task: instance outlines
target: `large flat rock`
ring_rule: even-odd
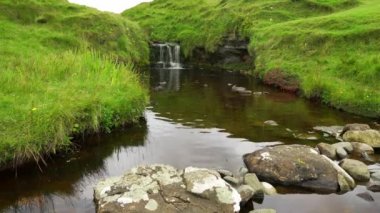
[[[261,181],[288,186],[297,186],[321,192],[336,192],[338,189],[338,178],[336,169],[331,164],[314,149],[310,147],[302,145],[279,145],[281,146],[269,147],[244,155],[244,162],[249,170],[251,172],[256,174]]]
[[[97,206],[97,212],[133,212],[144,213],[159,212],[172,213],[179,212],[194,213],[203,212],[207,213],[222,212],[238,212],[240,208],[239,204],[241,200],[239,193],[221,178],[219,174],[214,170],[202,169],[190,167],[183,170],[178,170],[170,166],[164,165],[152,165],[150,166],[141,166],[133,169],[121,177],[111,178],[99,182],[95,188],[94,195]]]

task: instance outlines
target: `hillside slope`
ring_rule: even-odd
[[[103,131],[108,131],[127,122],[134,122],[142,115],[147,99],[147,92],[141,84],[138,76],[133,71],[133,67],[147,63],[149,54],[147,41],[145,35],[136,24],[116,14],[105,13],[81,6],[70,4],[64,0],[26,0],[20,1],[0,0],[0,169],[11,166],[15,166],[29,160],[39,161],[44,155],[67,149],[72,145],[71,140],[73,135]]]
[[[168,0],[156,0],[151,3],[145,3],[124,12],[123,15],[139,23],[150,36],[151,40],[180,42],[183,47],[185,55],[191,57],[192,51],[197,47],[202,47],[211,52],[215,51],[225,37],[244,37],[250,40],[249,50],[255,64],[255,68],[251,73],[263,78],[267,72],[279,71],[298,80],[301,88],[302,94],[309,98],[316,98],[337,108],[362,115],[380,118],[380,12],[380,0],[224,0],[186,0],[182,1]]]

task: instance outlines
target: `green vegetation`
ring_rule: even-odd
[[[380,118],[380,0],[185,0],[181,1],[171,0],[156,0],[150,3],[145,3],[124,12],[123,15],[139,23],[147,32],[150,36],[151,40],[180,42],[186,56],[191,57],[192,50],[197,47],[202,47],[211,52],[215,51],[225,37],[241,37],[250,39],[249,52],[255,56],[255,69],[251,74],[257,74],[262,77],[271,70],[280,70],[288,75],[295,76],[300,82],[302,92],[306,97],[319,99],[337,108],[363,115]]]
[[[147,63],[149,53],[147,40],[144,34],[136,24],[116,14],[104,13],[88,8],[71,4],[63,0],[26,0],[20,1],[0,0],[0,104],[0,166],[16,165],[32,159],[38,161],[45,155],[70,148],[71,142],[71,137],[77,134],[104,131],[108,132],[112,128],[135,121],[142,115],[147,99],[147,91],[142,87],[138,75],[133,72],[134,68]]]

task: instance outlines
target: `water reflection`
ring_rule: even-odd
[[[182,70],[183,69],[158,69],[154,72],[158,72],[157,73],[159,81],[155,81],[155,88],[159,88],[158,87],[163,90],[179,91],[181,87],[180,78]]]
[[[236,172],[242,165],[242,155],[269,145],[278,144],[280,140],[285,143],[299,143],[312,145],[321,141],[331,142],[336,139],[311,131],[314,126],[325,125],[341,125],[354,122],[369,122],[369,120],[337,111],[327,107],[305,101],[290,94],[285,94],[261,85],[252,78],[232,73],[189,70],[169,70],[159,69],[151,71],[151,96],[152,106],[146,110],[146,123],[107,135],[102,135],[86,138],[86,148],[68,155],[50,159],[48,167],[41,174],[36,166],[29,166],[19,169],[17,180],[14,172],[1,173],[0,178],[0,212],[93,212],[95,209],[93,201],[93,187],[101,178],[122,175],[126,170],[140,164],[163,163],[178,167],[195,166],[213,168],[224,168]],[[326,206],[324,210],[335,212],[374,212],[380,201],[380,193],[370,193],[375,202],[366,201],[355,195],[364,191],[362,186],[355,191],[342,195],[280,195],[266,198],[261,206],[276,209],[280,212],[319,212],[320,208],[308,204],[315,203],[319,206]],[[242,96],[231,91],[231,84],[245,87],[256,92],[270,92],[262,95]],[[265,120],[275,120],[280,124],[277,128],[264,125]],[[317,141],[305,139],[310,135],[318,137]],[[157,86],[162,87],[156,91]]]

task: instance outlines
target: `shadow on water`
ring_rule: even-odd
[[[92,191],[88,188],[88,184],[94,183],[98,180],[108,176],[109,164],[110,158],[117,158],[121,152],[132,152],[134,148],[144,146],[147,129],[146,124],[142,123],[138,126],[125,131],[119,130],[111,135],[96,135],[86,138],[85,148],[66,156],[58,157],[50,160],[48,164],[48,168],[43,168],[42,174],[36,165],[25,166],[18,169],[16,179],[14,171],[4,172],[0,174],[0,209],[8,209],[9,212],[39,212],[68,211],[74,207],[79,212],[83,210],[93,210],[92,197]],[[86,202],[79,201],[77,196],[85,195]]]
[[[145,112],[146,123],[124,130],[119,130],[109,135],[92,136],[85,139],[86,146],[78,152],[51,159],[47,168],[41,173],[36,166],[29,166],[19,169],[17,180],[14,172],[0,173],[0,211],[13,212],[93,212],[95,208],[92,198],[94,185],[102,178],[121,175],[127,170],[141,164],[164,163],[180,168],[191,166],[214,168],[224,168],[235,172],[243,165],[242,155],[279,142],[290,144],[294,143],[314,145],[322,141],[335,143],[335,139],[313,131],[313,127],[319,125],[342,125],[355,122],[370,123],[368,119],[341,112],[319,104],[309,102],[290,94],[280,92],[264,86],[252,78],[234,73],[193,69],[154,69],[150,72],[151,104]],[[360,186],[355,191],[340,195],[301,194],[297,191],[280,190],[290,194],[266,197],[262,204],[255,204],[255,207],[274,208],[281,212],[374,212],[379,209],[380,197],[379,193],[368,192],[364,187]],[[231,91],[231,85],[242,86],[257,93],[251,96],[242,96]],[[366,193],[375,200],[368,201],[356,195],[360,193]],[[267,120],[275,120],[280,126],[268,126],[263,123]]]

